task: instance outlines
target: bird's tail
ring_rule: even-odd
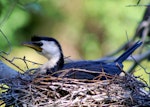
[[[141,47],[142,42],[141,41],[137,41],[139,42],[136,42],[133,46],[128,49],[113,62],[121,63],[129,57],[140,45]]]

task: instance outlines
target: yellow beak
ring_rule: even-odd
[[[42,50],[42,48],[35,44],[31,42],[24,42],[23,45],[31,48],[36,50],[37,51],[41,52]]]

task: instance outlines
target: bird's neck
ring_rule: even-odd
[[[55,55],[57,56],[54,56],[48,60],[50,66],[53,67],[57,65],[57,63],[60,59],[60,54],[59,56]]]
[[[64,65],[64,57],[62,53],[61,54],[59,60],[57,62],[57,66],[58,70],[62,69]]]
[[[47,62],[41,66],[41,71],[46,72],[49,68],[49,70],[54,68],[56,71],[61,69],[63,66],[64,65],[64,61],[63,54],[59,54],[61,55],[56,55],[48,59],[48,62]]]
[[[53,56],[54,57],[49,58],[48,63],[49,68],[54,68],[55,67],[60,68],[61,65],[59,65],[63,63],[62,62],[64,63],[63,59],[63,55],[61,54],[57,54]]]

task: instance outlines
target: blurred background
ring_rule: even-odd
[[[0,50],[7,52],[9,52],[10,48],[8,43],[3,34],[3,32],[11,44],[12,49],[10,53],[6,58],[11,59],[15,57],[19,57],[23,58],[24,56],[28,59],[35,62],[42,63],[48,61],[43,57],[39,55],[33,50],[25,47],[20,44],[25,41],[30,41],[31,36],[35,34],[40,35],[53,37],[57,39],[61,43],[64,54],[67,58],[68,56],[74,60],[80,60],[84,59],[89,60],[93,60],[98,59],[107,55],[113,52],[126,42],[133,36],[138,25],[144,14],[145,6],[130,6],[132,5],[136,5],[139,0],[0,0],[0,30],[1,28],[0,37]],[[141,67],[137,68],[136,74],[141,76],[148,81],[149,76],[142,72],[141,74]],[[24,62],[16,60],[15,63],[24,69],[26,69]],[[139,4],[148,4],[148,0],[141,0]],[[146,60],[142,65],[147,69],[149,65]],[[131,64],[127,62],[125,65],[125,70]],[[33,64],[29,66],[31,68],[35,67]]]

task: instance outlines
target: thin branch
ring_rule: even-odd
[[[5,13],[7,13],[4,17],[2,21],[0,22],[0,26],[2,26],[5,21],[9,18],[17,4],[18,0],[13,2],[12,3],[12,4],[8,10],[9,11]]]
[[[141,57],[137,58],[134,57],[133,59],[135,60],[135,62],[128,71],[130,73],[134,73],[134,71],[133,71],[138,64],[145,72],[146,73],[150,75],[150,73],[149,73],[145,70],[147,69],[143,67],[140,63],[145,59],[149,58],[150,56],[150,50],[145,53],[139,56]]]
[[[1,57],[8,62],[14,66],[18,69],[24,72],[26,72],[24,70],[19,67],[19,66],[15,64],[10,60],[1,55],[0,56]]]
[[[146,7],[150,6],[150,5],[145,5],[147,4],[143,5],[145,4],[141,5],[128,5],[125,7],[137,7],[141,6],[142,8],[142,6]]]
[[[29,69],[28,65],[26,61],[26,57],[24,55],[23,59],[23,63],[24,62],[27,68],[28,69]]]
[[[115,51],[112,53],[106,56],[110,57],[108,56],[113,56],[117,54],[123,50],[125,50],[130,44],[134,42],[134,41],[137,37],[135,34],[129,41],[128,35],[126,30],[126,37],[128,42],[125,43]]]
[[[131,55],[133,56],[135,60],[139,61],[140,60],[144,60],[148,58],[149,55],[150,57],[150,51],[146,51],[145,53],[135,55]],[[97,60],[93,60],[96,61],[104,61],[104,62],[116,60],[115,59],[118,57],[114,56],[105,56],[107,57],[103,57]],[[127,61],[134,61],[130,55],[126,60]]]
[[[0,28],[0,32],[2,35],[6,40],[9,46],[9,51],[8,52],[2,51],[0,51],[0,53],[2,53],[8,55],[9,55],[12,50],[12,47],[10,42],[7,37],[1,29]]]
[[[137,4],[138,6],[141,0],[138,0]]]
[[[32,63],[38,65],[42,65],[42,64],[28,60],[25,58],[25,55],[23,58],[17,57],[15,57],[11,60],[12,62],[17,59],[27,62]]]

